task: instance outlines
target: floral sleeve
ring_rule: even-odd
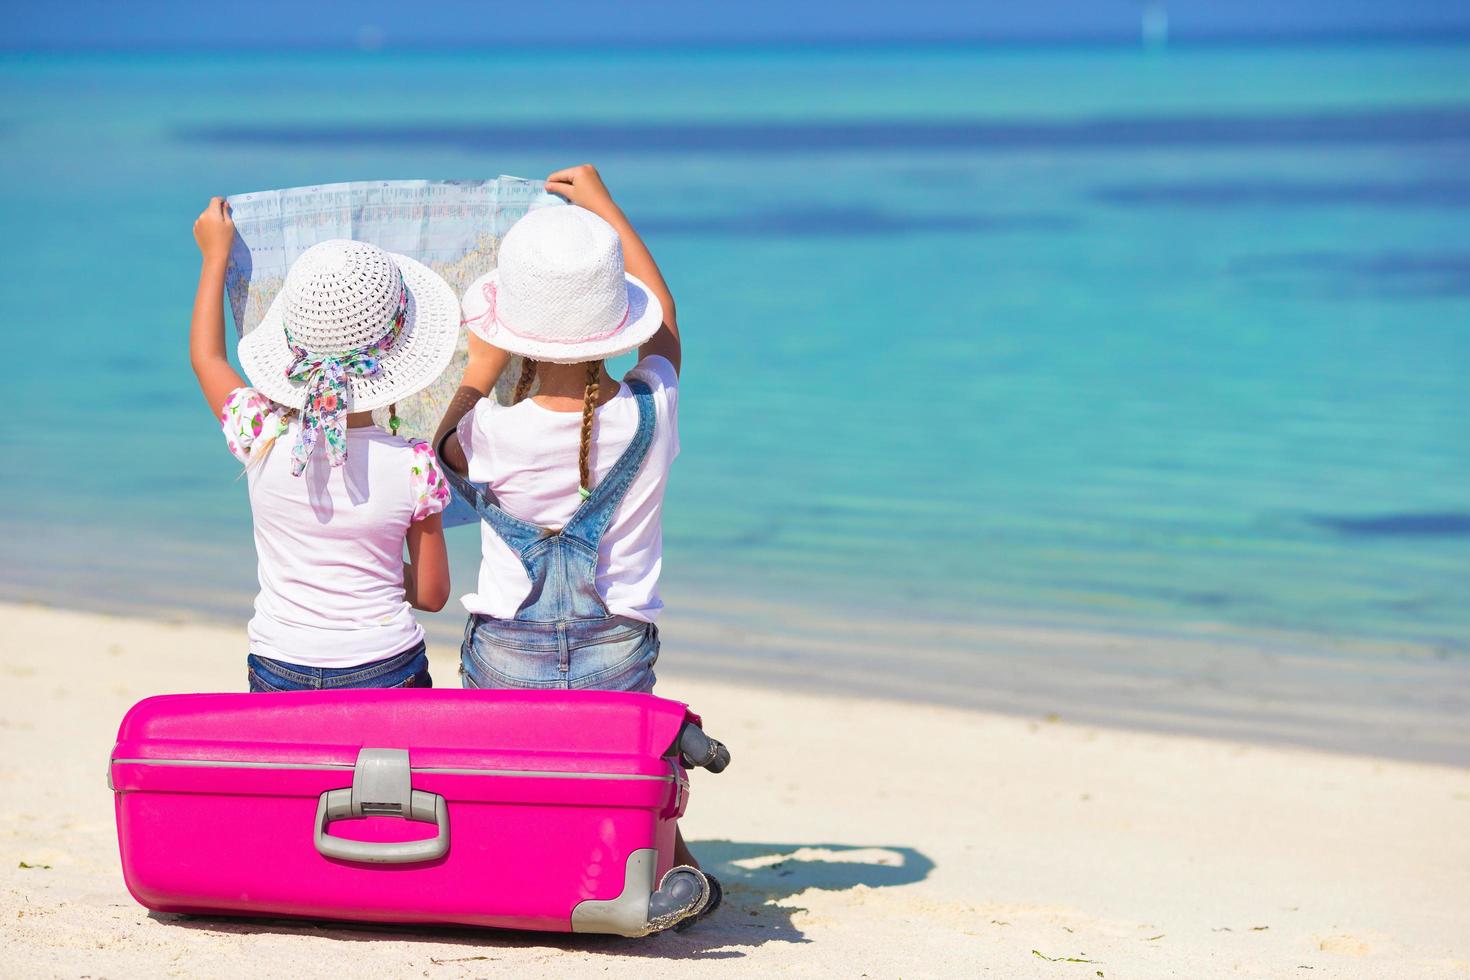
[[[443,511],[450,501],[450,490],[442,475],[435,455],[427,442],[420,440],[412,440],[413,453],[411,471],[411,484],[415,509],[412,518],[415,522]]]
[[[220,418],[222,428],[230,453],[242,463],[248,463],[252,449],[269,428],[273,435],[278,420],[274,417],[276,410],[274,403],[253,388],[243,387],[232,391],[224,403]]]

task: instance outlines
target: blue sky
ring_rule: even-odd
[[[74,0],[70,2],[6,4],[3,47],[271,46],[462,45],[618,42],[863,40],[971,37],[1022,38],[1131,37],[1137,34],[1142,0],[1030,0],[1026,3],[895,0],[745,0],[717,3],[694,0],[559,0],[554,4],[457,0],[409,3],[384,0],[242,0],[231,4],[193,0]],[[1452,0],[1166,0],[1173,36],[1417,33],[1470,29],[1470,2]]]

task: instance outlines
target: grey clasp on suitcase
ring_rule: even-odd
[[[711,896],[702,872],[687,866],[674,867],[656,882],[657,849],[643,848],[632,852],[626,861],[624,888],[616,898],[605,900],[585,900],[574,906],[570,925],[574,932],[615,934],[630,937],[643,936],[667,928],[700,911]],[[713,773],[720,773],[730,764],[731,753],[721,742],[706,735],[697,723],[686,720],[666,754],[672,763],[675,798],[673,809],[679,808],[678,795],[688,789],[680,768],[702,767]]]
[[[314,840],[317,851],[327,857],[351,862],[381,864],[415,863],[438,859],[448,853],[449,829],[447,805],[442,795],[412,789],[408,751],[401,749],[365,748],[359,751],[351,786],[327,791],[320,796],[316,815]],[[390,816],[437,825],[438,833],[434,838],[405,842],[379,842],[350,840],[326,833],[331,821],[362,818],[367,816]]]

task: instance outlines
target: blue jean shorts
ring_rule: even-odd
[[[461,651],[461,678],[465,688],[582,689],[651,692],[656,679],[653,669],[661,646],[655,624],[620,616],[563,623],[533,623],[474,615],[468,619]]]
[[[272,692],[366,688],[432,688],[425,643],[421,641],[416,646],[386,659],[362,665],[339,668],[323,668],[298,665],[250,654],[247,658],[249,689],[253,692]]]

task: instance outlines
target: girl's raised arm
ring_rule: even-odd
[[[458,424],[480,399],[487,397],[507,365],[511,356],[504,351],[491,345],[470,332],[468,336],[468,360],[461,384],[447,409],[435,434],[432,445],[441,462],[460,473],[465,473],[467,461],[455,433]]]
[[[235,233],[228,205],[222,197],[214,197],[194,223],[194,235],[202,255],[202,264],[192,315],[190,333],[190,359],[202,392],[213,414],[219,417],[229,393],[247,384],[229,362],[225,343],[223,307],[224,278],[229,252]]]
[[[555,172],[548,177],[544,189],[563,197],[571,203],[593,212],[613,226],[620,238],[626,271],[642,281],[659,300],[663,310],[663,327],[640,347],[638,353],[640,358],[656,354],[666,357],[678,373],[681,362],[681,349],[674,300],[649,250],[613,198],[595,168],[589,163]]]

